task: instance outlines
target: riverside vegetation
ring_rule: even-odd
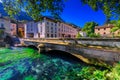
[[[53,57],[43,54],[38,54],[35,50],[27,48],[18,48],[10,49],[0,48],[0,80],[7,80],[7,79],[11,80],[15,79],[20,80],[120,80],[120,63],[116,64],[117,65],[109,69],[103,69],[102,67],[98,67],[94,66],[86,65],[76,62],[68,61],[57,57]]]

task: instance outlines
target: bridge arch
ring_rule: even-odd
[[[84,64],[86,63],[84,62],[79,58],[73,55],[72,54],[72,53],[60,50],[50,50],[46,52],[46,54],[52,57],[56,57],[61,58],[72,63],[72,62],[76,62]]]
[[[35,46],[33,45],[29,45],[26,47],[31,48],[35,50],[37,50],[39,49]]]

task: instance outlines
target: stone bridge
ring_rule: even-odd
[[[38,48],[39,52],[54,50],[62,51],[67,52],[79,58],[83,61],[87,63],[90,63],[91,65],[91,60],[94,65],[95,61],[92,59],[96,59],[95,60],[100,62],[104,61],[105,62],[109,62],[111,63],[120,61],[120,53],[118,52],[116,52],[108,50],[104,50],[96,49],[88,47],[81,46],[81,45],[76,42],[76,40],[65,40],[55,39],[51,39],[45,40],[47,39],[43,40],[45,39],[22,39],[22,40],[26,46],[33,46],[37,48]]]

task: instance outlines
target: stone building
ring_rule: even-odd
[[[5,33],[10,34],[11,34],[11,28],[10,27],[11,23],[9,18],[0,17],[0,27],[4,28],[5,29]]]
[[[30,21],[26,23],[25,34],[26,34],[26,38],[64,38],[62,37],[67,38],[75,38],[77,33],[78,33],[77,28],[75,25],[63,22],[64,21],[55,21],[54,19],[47,17],[43,17],[43,20],[38,22]]]
[[[99,34],[104,37],[111,37],[112,36],[111,29],[115,26],[112,24],[107,24],[103,26],[96,26],[95,29],[95,33],[98,34]]]
[[[111,29],[115,26],[112,24],[107,24],[103,26],[96,26],[95,29],[95,33],[98,34],[99,34],[104,37],[114,37],[112,36],[116,37],[120,36],[120,30],[118,30],[115,32],[111,32]]]

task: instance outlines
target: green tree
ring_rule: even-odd
[[[54,17],[58,19],[60,14],[63,10],[64,6],[63,0],[2,0],[2,2],[4,5],[5,9],[11,17],[13,17],[17,15],[20,11],[24,10],[35,20],[40,20],[43,15],[43,13],[48,12]]]
[[[80,33],[79,32],[76,36],[76,38],[78,38],[82,37]]]
[[[112,34],[113,33],[117,31],[120,30],[120,20],[116,21],[114,21],[116,20],[112,21],[112,23],[114,26],[111,30]]]
[[[101,10],[104,12],[105,16],[106,14],[107,20],[105,21],[110,20],[108,19],[112,16],[118,17],[116,18],[120,17],[120,0],[81,0],[83,4],[87,4],[92,7],[92,9],[96,10],[94,11]]]
[[[5,8],[6,11],[7,9],[8,14],[13,15],[15,15],[22,10],[25,10],[33,19],[38,20],[39,20],[39,19],[42,15],[43,13],[47,11],[48,12],[49,12],[55,17],[59,18],[59,14],[63,11],[64,5],[64,1],[67,1],[65,0],[2,0]],[[110,17],[114,15],[115,16],[119,17],[120,15],[120,0],[80,0],[83,4],[87,4],[92,7],[92,9],[96,10],[94,11],[101,10],[102,10],[106,16],[108,21]]]
[[[82,30],[82,31],[86,32],[86,33],[88,37],[92,37],[93,36],[94,38],[94,30],[95,26],[99,25],[98,24],[94,22],[87,22],[84,26]]]

